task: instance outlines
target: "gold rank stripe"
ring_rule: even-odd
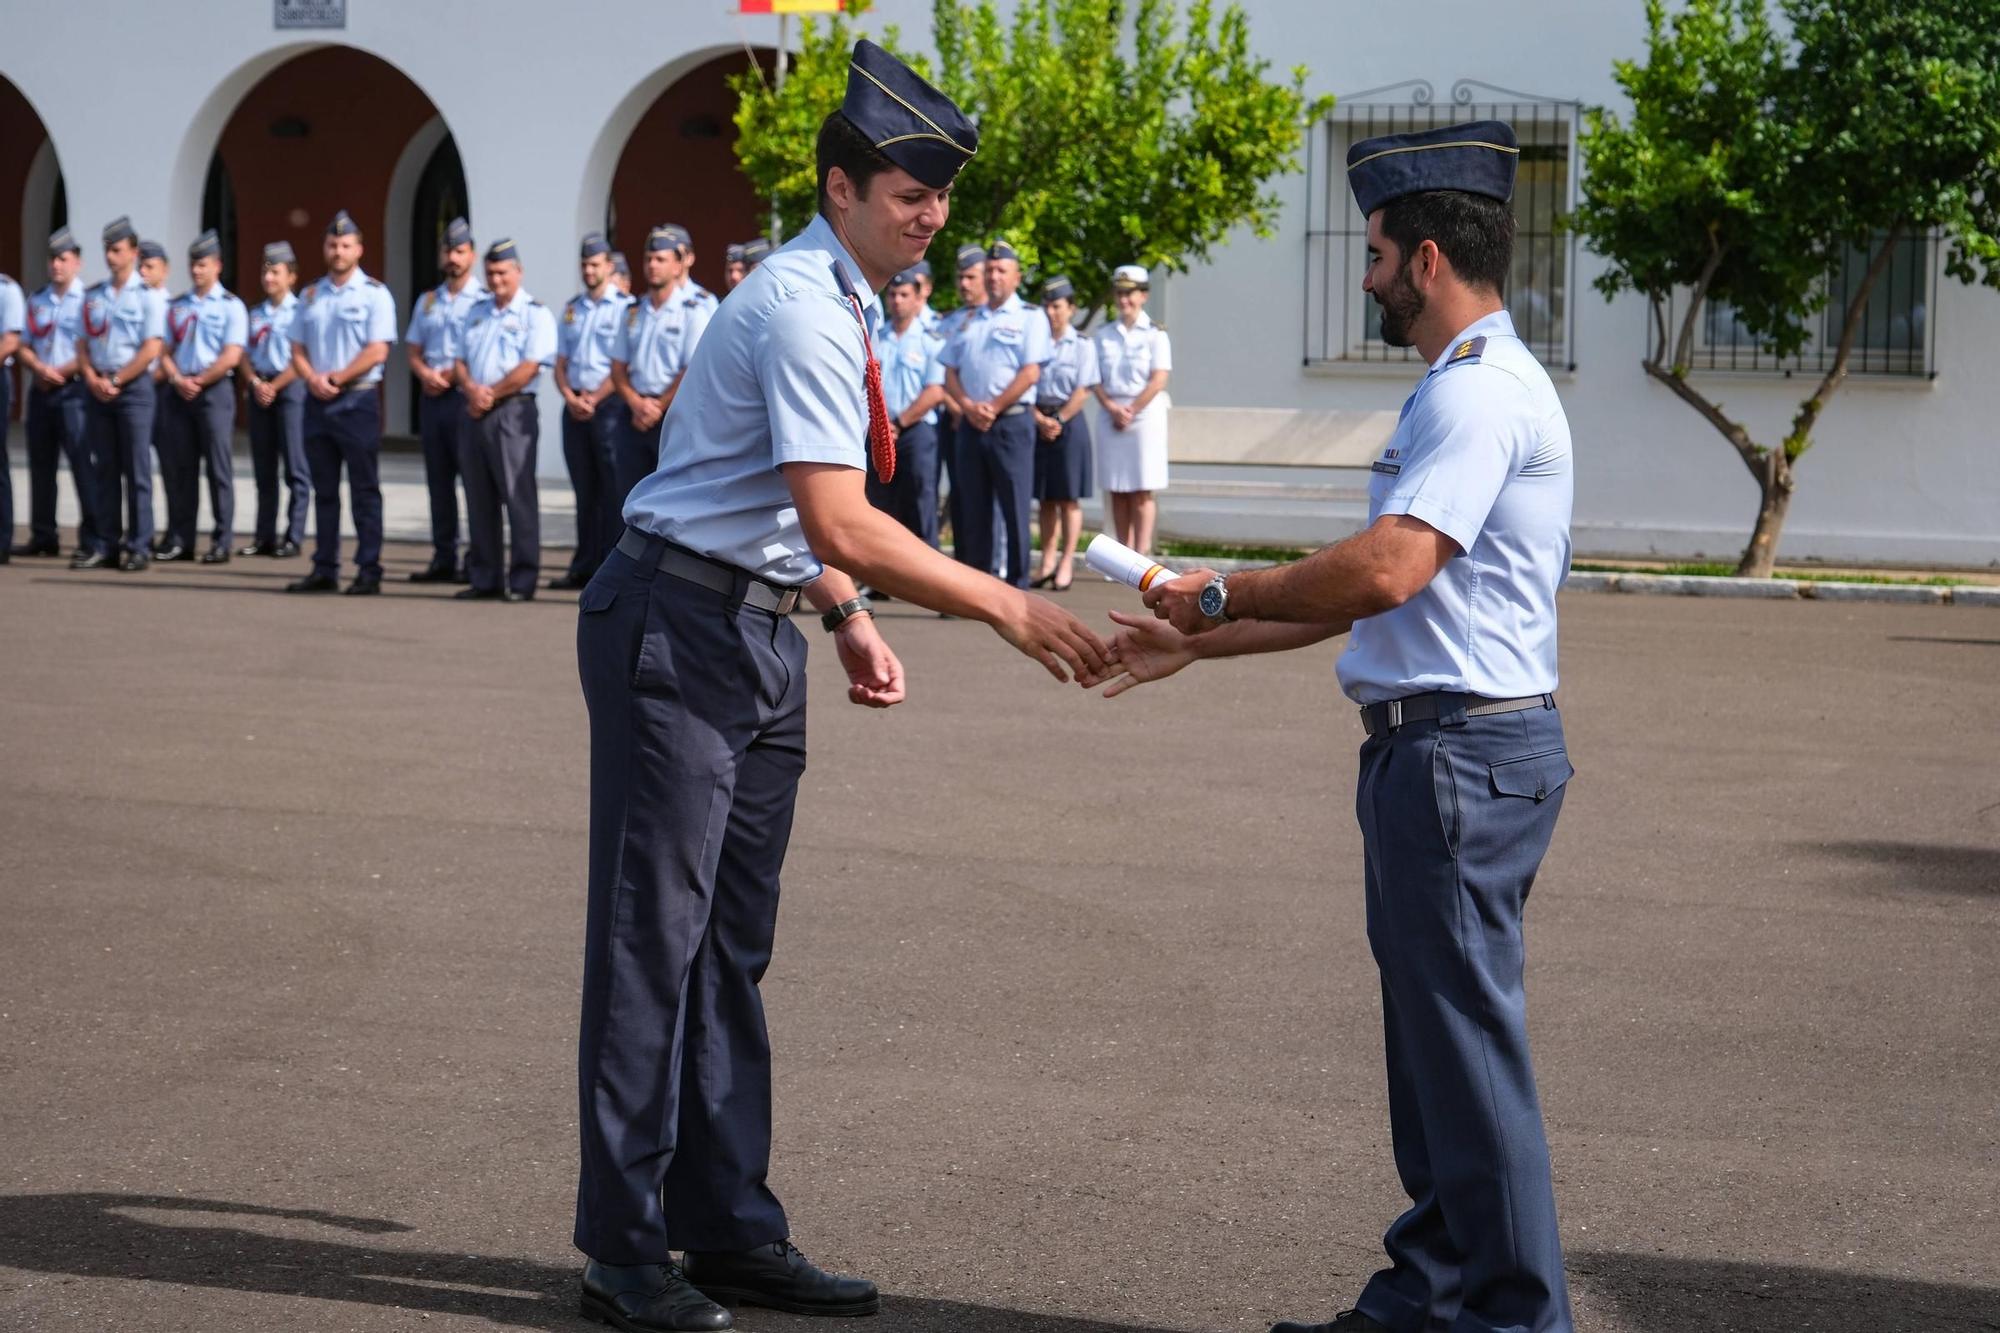
[[[1377,159],[1391,155],[1440,149],[1477,147],[1517,155],[1520,149],[1483,141],[1452,141],[1442,143],[1399,147],[1381,150],[1347,166],[1347,171],[1352,171]]]
[[[892,90],[878,78],[855,62],[850,62],[850,68],[866,77],[885,94],[935,132],[931,134],[911,134],[891,137],[874,145],[877,149],[899,142],[924,139],[937,139],[969,157],[975,155],[975,150],[966,148],[948,136],[938,124]]]

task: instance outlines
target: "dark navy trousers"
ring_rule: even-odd
[[[236,406],[233,380],[227,376],[188,401],[170,386],[161,390],[162,427],[158,434],[168,514],[167,537],[192,551],[195,546],[202,472],[206,469],[213,524],[211,542],[227,551],[234,529],[234,475],[233,436]]]
[[[308,392],[302,381],[295,380],[278,393],[269,407],[258,406],[253,396],[247,404],[247,421],[257,496],[254,539],[258,544],[275,545],[279,540],[277,532],[280,466],[288,499],[284,539],[303,546],[311,496],[310,473],[304,449],[304,403]]]
[[[419,394],[419,430],[426,478],[433,543],[433,565],[458,568],[460,525],[458,495],[461,474],[460,453],[464,414],[464,397],[455,386],[438,395]]]
[[[11,364],[0,363],[0,550],[10,549],[13,543],[14,517],[14,497],[7,443],[11,422],[13,371]]]
[[[149,375],[140,375],[107,404],[90,397],[86,411],[86,427],[96,468],[98,523],[93,550],[109,557],[121,547],[130,554],[149,555],[155,526],[152,499],[154,426],[156,417],[156,387]]]
[[[1361,748],[1356,810],[1364,840],[1368,937],[1381,975],[1393,1152],[1410,1207],[1389,1228],[1383,1243],[1391,1264],[1371,1277],[1356,1308],[1398,1333],[1567,1333],[1572,1328],[1545,1136],[1528,1047],[1524,987],[1523,907],[1556,824],[1570,770],[1559,712],[1552,707],[1469,719],[1461,711],[1369,739]]]
[[[622,514],[625,492],[617,490],[619,438],[626,430],[629,413],[622,397],[614,393],[598,403],[592,417],[579,421],[565,411],[562,417],[562,445],[575,497],[577,538],[568,574],[585,578],[593,574],[624,530]]]
[[[96,467],[88,442],[87,415],[88,389],[77,379],[55,389],[33,388],[28,392],[25,421],[30,490],[30,541],[48,549],[60,545],[57,521],[57,460],[66,460],[79,506],[78,549],[96,549],[98,516]]]
[[[866,494],[875,507],[889,514],[933,547],[939,546],[938,509],[938,433],[935,425],[920,422],[899,433],[896,442],[897,461],[893,480],[885,486],[869,468]]]
[[[620,517],[619,532],[623,531],[622,512],[626,498],[637,484],[656,470],[664,418],[648,430],[639,430],[632,423],[628,408],[616,436],[614,464],[616,502],[615,508]]]
[[[346,470],[350,508],[358,535],[354,559],[359,575],[378,580],[381,576],[380,555],[383,537],[383,511],[379,477],[381,425],[380,392],[374,385],[352,389],[330,402],[308,396],[303,415],[306,454],[315,504],[315,544],[313,559],[315,573],[336,577],[340,566],[341,473]]]
[[[1033,498],[1033,473],[1036,435],[1030,411],[998,418],[990,430],[978,431],[968,421],[959,426],[953,484],[963,497],[954,510],[954,521],[964,525],[955,535],[955,552],[959,561],[986,572],[995,568],[995,512],[997,508],[1005,562],[999,577],[1016,587],[1028,587],[1032,542],[1029,527]]]
[[[465,417],[461,425],[460,468],[466,486],[468,542],[466,569],[470,586],[476,591],[495,592],[504,584],[515,592],[531,597],[536,591],[540,551],[539,496],[535,472],[540,422],[534,394],[520,392],[498,402],[481,418]],[[503,562],[503,512],[505,517],[506,558]]]
[[[806,754],[806,643],[792,621],[656,570],[657,537],[645,558],[635,560],[614,548],[579,600],[578,661],[592,738],[588,900],[579,1056],[581,1163],[574,1240],[585,1254],[614,1265],[663,1262],[671,1250],[743,1250],[788,1236],[785,1213],[767,1183],[771,1137],[771,1057],[759,984],[771,959],[782,868]]]

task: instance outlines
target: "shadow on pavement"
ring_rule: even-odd
[[[2000,849],[1881,840],[1859,840],[1824,843],[1801,844],[1802,849],[1811,849],[1876,869],[1880,873],[1868,887],[1896,891],[1913,891],[1973,898],[2000,896]]]
[[[2000,1290],[1792,1266],[1605,1252],[1570,1254],[1567,1267],[1589,1288],[1599,1307],[1611,1306],[1631,1333],[1757,1333],[1763,1330],[1809,1330],[1813,1333],[1957,1333],[2000,1329]]]
[[[478,1317],[509,1327],[570,1332],[588,1327],[575,1310],[575,1290],[581,1264],[555,1266],[531,1260],[381,1247],[283,1235],[223,1223],[226,1218],[257,1220],[296,1232],[300,1223],[368,1236],[407,1233],[415,1229],[393,1221],[179,1196],[75,1193],[0,1195],[0,1267],[76,1277],[147,1281]],[[1176,1333],[1159,1327],[1108,1323],[887,1294],[880,1317],[865,1321],[871,1329],[931,1333]],[[738,1327],[747,1332],[824,1326],[824,1322],[751,1310],[738,1313]],[[186,1222],[151,1220],[143,1213],[185,1214]]]

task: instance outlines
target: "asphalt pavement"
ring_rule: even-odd
[[[574,596],[469,605],[400,581],[381,599],[285,597],[303,561],[78,574],[43,560],[0,567],[0,1330],[584,1329],[574,1312],[574,1042],[585,854],[585,724],[573,660]],[[1328,1318],[1360,1289],[1400,1199],[1389,1159],[1376,982],[1364,937],[1352,788],[1359,725],[1333,685],[1334,644],[1295,655],[1210,664],[1111,702],[1053,682],[982,627],[892,605],[882,621],[911,674],[910,702],[882,715],[846,705],[833,655],[814,653],[811,748],[767,995],[778,1066],[775,1184],[807,1253],[883,1284],[882,1333],[1249,1333],[1280,1317]],[[1580,1329],[1593,1333],[2000,1330],[2000,612],[1963,608],[1570,595],[1563,602],[1564,707],[1577,776],[1528,914],[1531,1019]],[[1081,580],[1066,601],[1097,621],[1128,592]],[[740,1329],[797,1333],[812,1321],[748,1311]],[[421,550],[393,548],[391,579],[421,565]]]

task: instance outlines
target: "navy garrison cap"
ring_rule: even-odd
[[[136,242],[139,238],[128,216],[121,215],[105,226],[102,236],[104,246],[108,247],[128,240]]]
[[[1018,253],[1010,243],[1003,239],[995,239],[988,248],[987,256],[989,260],[1012,260],[1018,263],[1020,258]]]
[[[983,264],[989,257],[984,247],[974,244],[970,244],[960,247],[956,254],[956,270],[961,273],[977,265]]]
[[[890,283],[891,286],[904,285],[916,286],[920,276],[916,267],[912,266],[895,274]]]
[[[337,237],[352,235],[360,236],[360,229],[345,209],[337,210],[326,230],[326,236]]]
[[[168,257],[164,246],[159,241],[141,239],[138,244],[138,255],[141,261],[155,259],[164,260]]]
[[[744,246],[740,243],[731,243],[725,246],[724,255],[725,263],[743,263]]]
[[[485,263],[519,262],[518,250],[514,241],[510,238],[503,238],[491,243],[484,256]]]
[[[932,276],[932,269],[927,260],[920,259],[906,270],[912,274],[927,279]]]
[[[281,263],[296,266],[297,260],[293,248],[289,242],[283,240],[267,244],[262,250],[262,263],[266,266]]]
[[[602,233],[593,231],[584,235],[580,244],[579,259],[585,259],[600,255],[609,255],[610,245]]]
[[[647,236],[646,252],[674,250],[692,247],[691,235],[682,227],[676,224],[666,223],[654,227]],[[743,246],[733,246],[729,249],[735,252],[734,259],[740,262]]]
[[[58,229],[50,235],[48,242],[48,253],[50,258],[56,258],[68,253],[80,253],[80,248],[68,227],[64,226]]]
[[[743,243],[742,252],[742,262],[749,268],[753,268],[771,255],[773,248],[768,240],[758,238]]]
[[[1417,193],[1446,190],[1478,194],[1506,202],[1512,195],[1518,158],[1517,138],[1509,125],[1496,121],[1478,121],[1413,133],[1372,138],[1355,143],[1347,154],[1348,179],[1360,212],[1365,216],[1398,198]]]
[[[188,247],[188,262],[192,263],[198,259],[206,259],[213,255],[220,255],[222,251],[222,237],[215,235],[215,228],[211,227],[206,231],[194,238],[194,243]]]
[[[885,157],[924,184],[936,188],[948,186],[977,149],[979,131],[949,98],[928,83],[901,60],[866,38],[854,45],[841,113]]]
[[[630,265],[624,252],[613,250],[610,255],[613,272],[628,279],[631,275]]]
[[[1041,298],[1044,303],[1056,300],[1074,300],[1074,289],[1072,281],[1066,276],[1057,276],[1047,279],[1043,284],[1041,290]]]
[[[448,249],[454,249],[462,245],[472,245],[475,240],[468,220],[462,216],[453,219],[447,224],[443,238],[443,246]]]

